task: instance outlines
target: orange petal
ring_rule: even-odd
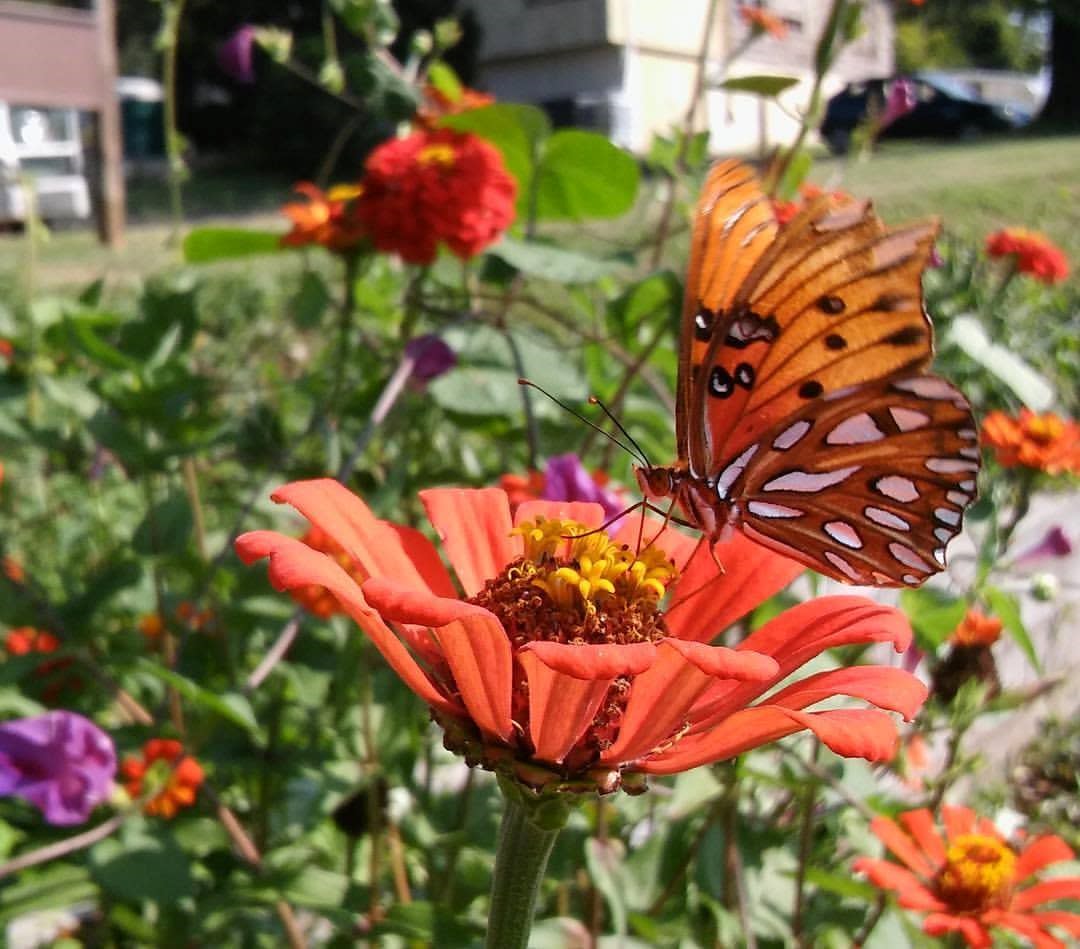
[[[982,920],[986,925],[1011,929],[1026,938],[1037,949],[1066,949],[1065,944],[1045,931],[1037,920],[1028,914],[999,910],[992,910],[982,915]]]
[[[947,839],[951,842],[960,836],[972,833],[975,826],[975,814],[973,810],[967,807],[955,805],[943,805],[941,809],[942,822],[945,828]]]
[[[535,641],[523,645],[521,654],[530,653],[555,672],[582,680],[612,679],[619,676],[636,676],[644,672],[655,662],[657,652],[655,644],[647,642],[627,644],[593,645],[566,644],[553,642]]]
[[[511,718],[512,656],[509,640],[501,624],[488,612],[481,610],[476,613],[463,616],[435,631],[466,709],[480,730],[505,742],[509,740],[513,730]]]
[[[801,564],[773,552],[737,533],[730,541],[714,545],[715,560],[705,543],[700,545],[691,558],[677,584],[672,603],[664,615],[669,629],[675,638],[709,642],[730,625],[786,586],[806,568]],[[718,572],[717,561],[723,568],[723,573]]]
[[[1032,914],[1030,915],[1043,926],[1055,926],[1061,928],[1071,935],[1080,937],[1080,915],[1060,910],[1051,910]]]
[[[1015,880],[1019,883],[1046,867],[1055,863],[1074,859],[1074,852],[1063,839],[1055,835],[1045,835],[1032,840],[1019,855],[1015,869]]]
[[[935,825],[933,816],[929,809],[921,808],[900,814],[899,819],[907,830],[930,860],[936,869],[946,860],[946,850],[940,834]]]
[[[481,613],[491,616],[490,612],[481,607],[456,598],[438,597],[426,592],[419,591],[380,577],[373,577],[363,583],[361,587],[365,601],[386,621],[411,624],[428,627],[439,627],[466,616]]]
[[[1025,910],[1044,903],[1062,899],[1080,899],[1080,878],[1076,877],[1050,879],[1025,889],[1020,890],[1015,893],[1011,905],[1012,910]]]
[[[535,749],[535,758],[559,764],[591,724],[601,703],[607,694],[612,678],[584,679],[557,672],[542,661],[535,651],[522,651],[518,658],[528,678],[529,692],[529,733]]]
[[[514,514],[514,526],[534,520],[538,515],[547,519],[567,519],[576,521],[589,529],[598,528],[604,523],[605,518],[602,506],[593,502],[571,501],[529,500],[520,504]]]
[[[855,666],[823,672],[799,681],[768,698],[768,703],[791,708],[804,708],[819,701],[839,695],[845,695],[865,700],[882,709],[898,712],[910,721],[928,697],[928,688],[912,674],[902,669],[880,666]]]
[[[962,934],[971,949],[989,949],[992,945],[992,940],[986,928],[977,920],[970,917],[955,916],[945,913],[932,913],[925,918],[923,924],[923,931],[932,936],[939,936],[954,932],[958,932]]]
[[[871,821],[871,829],[883,844],[912,871],[924,879],[933,878],[938,865],[927,858],[926,854],[917,846],[915,841],[895,821],[883,816],[878,816]]]
[[[521,552],[520,538],[511,536],[512,525],[507,497],[504,491],[496,488],[480,489],[439,488],[420,491],[420,497],[430,521],[435,528],[466,596],[473,596],[483,588],[485,581],[494,577]]]
[[[442,596],[455,596],[456,592],[432,545],[416,532],[409,533],[376,518],[364,502],[340,483],[330,478],[289,483],[271,494],[275,501],[292,505],[313,524],[326,532],[358,563],[369,576],[385,576],[419,590],[428,590]],[[412,559],[419,556],[420,566]]]
[[[268,531],[256,531],[239,536],[235,546],[242,560],[248,563],[265,556],[270,558],[269,576],[272,584],[279,590],[291,590],[314,584],[325,587],[360,626],[396,673],[427,704],[453,715],[461,715],[459,704],[442,693],[423,671],[409,652],[366,602],[358,585],[336,562],[295,539]]]
[[[853,863],[853,871],[865,874],[872,883],[879,888],[894,891],[898,899],[905,908],[920,910],[942,910],[946,907],[920,879],[908,869],[888,860],[865,858],[860,858]]]

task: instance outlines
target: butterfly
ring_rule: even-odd
[[[947,543],[960,531],[964,509],[975,497],[980,455],[976,425],[965,397],[947,381],[926,371],[933,357],[933,329],[923,303],[921,279],[939,229],[936,219],[888,230],[865,200],[840,203],[825,196],[810,203],[783,228],[777,224],[770,201],[750,167],[727,160],[711,168],[697,206],[681,325],[676,408],[677,461],[669,467],[641,465],[634,472],[648,502],[668,502],[673,517],[702,531],[709,542],[725,539],[733,529],[836,580],[872,586],[916,586],[945,567]]]

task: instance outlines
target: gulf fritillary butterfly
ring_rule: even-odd
[[[714,543],[738,527],[750,538],[842,582],[879,586],[916,586],[945,567],[945,546],[960,530],[964,508],[975,498],[979,456],[976,426],[964,396],[948,382],[926,371],[933,357],[932,327],[923,305],[921,279],[939,228],[936,220],[888,231],[867,202],[817,199],[781,229],[753,171],[737,161],[726,161],[712,167],[697,206],[681,326],[676,417],[678,460],[672,466],[635,468],[644,495],[653,502],[668,499],[685,521]]]

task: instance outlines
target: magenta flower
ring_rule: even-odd
[[[614,517],[624,512],[627,506],[617,493],[607,490],[598,483],[595,477],[586,470],[574,452],[548,458],[545,474],[544,487],[541,493],[541,499],[555,501],[577,501],[598,503],[603,507],[605,520]]]
[[[255,82],[255,75],[253,65],[253,51],[256,35],[256,28],[248,23],[238,28],[217,50],[217,60],[219,68],[228,76],[238,83],[249,85]]]
[[[0,723],[0,796],[19,796],[39,809],[48,823],[56,825],[70,825],[84,822],[95,807],[109,796],[117,763],[112,738],[84,716],[62,710],[56,710],[42,715]]]
[[[1054,526],[1045,534],[1041,540],[1016,556],[1013,562],[1013,566],[1026,566],[1050,558],[1057,558],[1069,556],[1073,551],[1073,544],[1060,526]]]
[[[454,368],[457,363],[455,351],[436,334],[428,334],[411,339],[405,346],[405,353],[413,362],[411,377],[415,382],[426,383]]]
[[[914,84],[909,78],[901,77],[894,80],[889,87],[885,108],[880,120],[879,129],[883,129],[915,108],[917,103]]]

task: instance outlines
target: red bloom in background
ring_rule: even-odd
[[[41,662],[33,668],[34,688],[40,687],[40,695],[44,702],[52,704],[65,692],[78,690],[84,684],[72,668],[74,664],[70,657],[62,657]],[[56,652],[61,646],[59,639],[52,633],[32,627],[26,626],[10,629],[4,641],[5,651],[11,656],[25,656],[33,654],[49,655]]]
[[[507,474],[500,477],[499,486],[506,491],[513,511],[522,503],[529,500],[570,501],[587,501],[601,504],[606,518],[612,518],[625,511],[628,506],[621,488],[611,488],[609,477],[606,472],[599,470],[589,472],[574,452],[548,458],[544,472],[532,471],[527,475]]]
[[[760,7],[745,5],[739,5],[738,10],[739,15],[745,24],[750,27],[752,31],[759,34],[768,33],[774,38],[782,40],[787,36],[788,26],[781,18]]]
[[[171,739],[151,739],[144,743],[142,756],[125,758],[121,766],[126,791],[135,800],[145,793],[156,792],[144,805],[144,813],[170,819],[180,810],[193,805],[204,778],[203,769],[193,757],[183,755],[181,742]]]
[[[516,185],[494,146],[472,134],[442,129],[433,131],[418,130],[405,137],[390,140],[377,147],[367,160],[362,193],[357,202],[358,213],[378,250],[398,254],[409,263],[428,264],[434,260],[440,243],[444,243],[461,259],[471,258],[498,239],[513,220]]]
[[[899,823],[885,817],[876,817],[870,827],[902,865],[883,859],[859,858],[853,869],[866,874],[875,886],[896,893],[900,906],[925,913],[922,930],[933,937],[959,932],[971,948],[986,949],[994,943],[990,930],[997,928],[1011,930],[1039,949],[1065,949],[1065,943],[1051,933],[1054,928],[1080,938],[1080,914],[1047,908],[1046,904],[1065,899],[1080,900],[1080,877],[1050,877],[1040,882],[1037,875],[1048,866],[1075,858],[1072,850],[1060,837],[1049,835],[1029,839],[1020,849],[1011,847],[988,819],[977,817],[970,808],[942,806],[945,837],[935,828],[932,813],[924,808],[899,814]]]
[[[991,412],[983,420],[981,434],[983,444],[992,448],[999,464],[1006,468],[1019,466],[1038,470],[1050,475],[1069,474],[1080,474],[1080,425],[1073,421],[1064,419],[1051,412],[1037,414],[1024,407],[1015,418],[1000,411]]]
[[[365,239],[366,233],[356,213],[355,201],[361,192],[360,185],[338,185],[325,192],[309,182],[299,182],[293,190],[306,197],[306,201],[285,204],[281,210],[293,223],[292,230],[281,238],[281,245],[292,247],[320,245],[333,252],[344,253],[355,250]]]
[[[343,568],[356,583],[362,583],[366,577],[362,569],[329,534],[318,527],[312,526],[299,540],[313,549],[329,556]],[[315,584],[293,588],[290,592],[294,600],[314,615],[324,619],[343,611],[337,600],[325,587]]]
[[[10,629],[5,639],[5,648],[8,654],[14,656],[21,656],[33,653],[41,653],[46,654],[55,652],[60,646],[59,640],[51,633],[31,627],[25,626]]]
[[[1017,272],[1030,275],[1047,284],[1059,283],[1069,275],[1069,264],[1064,252],[1041,233],[1021,228],[1008,228],[991,233],[986,240],[986,253],[993,258],[1010,257],[1014,259]]]
[[[272,496],[293,506],[340,545],[367,578],[360,583],[332,558],[293,538],[266,530],[240,536],[236,550],[246,563],[269,555],[271,582],[288,591],[316,584],[330,591],[445,730],[444,743],[475,764],[533,786],[611,792],[635,775],[673,773],[730,757],[807,728],[838,754],[889,761],[897,744],[896,725],[883,708],[911,717],[927,696],[925,687],[903,669],[867,666],[820,672],[776,690],[781,681],[829,648],[852,643],[891,642],[901,652],[910,642],[911,630],[902,613],[859,596],[825,597],[793,607],[753,633],[735,648],[709,645],[714,636],[791,581],[804,568],[738,535],[714,550],[727,571],[721,576],[707,546],[648,518],[639,550],[639,523],[626,519],[614,539],[597,529],[604,517],[597,503],[533,501],[522,504],[513,516],[503,490],[432,489],[419,495],[456,574],[456,585],[435,548],[420,531],[378,520],[363,502],[334,480],[287,484]],[[812,704],[841,694],[879,707],[806,711]]]

